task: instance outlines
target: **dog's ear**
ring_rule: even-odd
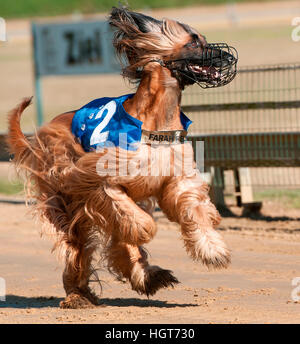
[[[133,19],[135,23],[138,27],[140,31],[144,33],[149,32],[157,31],[161,31],[162,23],[162,22],[156,19],[146,15],[139,13],[133,12],[129,12],[130,15]]]
[[[111,25],[116,27],[122,30],[122,27],[126,32],[126,28],[130,27],[135,29],[143,33],[151,32],[156,31],[156,32],[161,31],[162,22],[156,19],[146,15],[139,13],[130,11],[124,7],[119,8],[113,7],[110,16],[109,21]]]

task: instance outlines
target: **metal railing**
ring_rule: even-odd
[[[233,170],[235,174],[241,167],[249,167],[251,186],[259,187],[300,188],[300,63],[265,66],[249,67],[240,68],[235,80],[230,84],[219,89],[212,89],[202,90],[196,85],[183,92],[182,109],[194,123],[190,128],[188,139],[192,141],[194,145],[197,140],[205,141],[205,167],[208,172],[213,167],[215,177],[212,181],[213,186],[217,186],[221,189],[236,189],[234,177],[230,179],[231,185],[224,185],[224,170]]]
[[[213,89],[201,90],[197,85],[187,89],[184,91],[182,103],[183,109],[190,117],[194,123],[191,127],[190,133],[194,135],[232,133],[284,132],[295,132],[300,131],[300,63],[286,64],[268,66],[248,67],[240,68],[234,81],[228,85],[218,89]]]

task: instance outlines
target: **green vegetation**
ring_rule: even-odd
[[[278,203],[282,204],[290,208],[293,208],[300,209],[300,190],[278,189],[265,189],[267,190],[257,191],[254,193],[254,197],[256,201],[262,201],[269,200]]]
[[[0,194],[10,195],[14,195],[19,193],[23,191],[24,188],[22,183],[19,181],[13,180],[15,181],[9,181],[6,179],[0,179]]]
[[[0,0],[0,17],[9,18],[25,17],[50,16],[69,14],[75,12],[87,13],[106,12],[113,6],[117,6],[119,1],[117,0],[21,0],[17,1],[7,0]],[[128,0],[129,6],[133,9],[143,9],[160,8],[183,7],[194,5],[214,5],[234,2],[238,3],[256,1],[254,0],[183,0],[185,1],[179,0]],[[271,0],[262,0],[266,2]]]

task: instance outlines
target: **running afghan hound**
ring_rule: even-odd
[[[27,195],[36,199],[34,209],[41,218],[45,228],[56,237],[54,248],[66,262],[62,280],[67,297],[59,304],[63,308],[86,308],[98,304],[98,299],[89,287],[89,280],[94,271],[92,264],[97,248],[110,272],[129,281],[133,290],[140,294],[153,295],[161,288],[173,287],[178,281],[171,271],[149,264],[143,245],[149,242],[156,234],[156,227],[152,214],[156,201],[169,220],[180,224],[183,242],[187,252],[193,258],[212,268],[226,268],[230,262],[230,253],[218,232],[214,228],[220,222],[220,216],[208,196],[208,188],[201,178],[193,158],[193,150],[185,139],[190,121],[180,110],[181,94],[184,87],[196,83],[203,88],[223,86],[230,82],[236,74],[237,56],[235,49],[224,43],[207,43],[205,37],[189,26],[173,20],[160,20],[122,8],[112,8],[109,21],[115,32],[113,43],[122,63],[123,76],[138,84],[136,93],[114,98],[107,97],[94,100],[76,111],[61,114],[43,126],[31,137],[25,137],[20,128],[20,118],[23,111],[31,102],[31,98],[26,98],[9,115],[8,143],[18,170],[25,176]]]

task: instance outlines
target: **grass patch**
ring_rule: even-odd
[[[283,204],[289,208],[293,208],[300,209],[300,190],[275,189],[271,189],[269,190],[255,191],[254,193],[254,197],[255,201],[263,201],[267,200]]]
[[[20,183],[22,182],[18,180],[10,181],[3,179],[1,179],[0,182],[0,192],[1,194],[10,195],[14,195],[18,194],[22,192],[24,188],[23,183]]]
[[[67,14],[77,11],[84,13],[106,12],[110,10],[112,6],[117,6],[119,1],[117,0],[36,0],[21,0],[17,1],[7,0],[0,0],[0,16],[6,18],[28,17],[45,16],[51,16]],[[165,1],[157,0],[128,0],[129,5],[133,9],[167,8],[176,7],[185,7],[193,5],[217,5],[232,2],[227,0],[163,0]],[[258,0],[233,0],[237,3],[253,2]],[[265,1],[272,1],[270,0],[262,0]]]

